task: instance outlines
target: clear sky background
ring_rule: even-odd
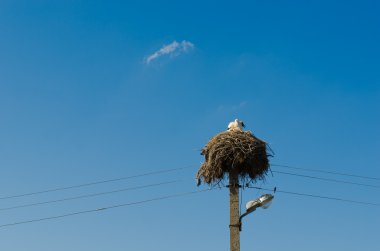
[[[175,184],[85,199],[0,212],[0,224],[46,217],[195,190],[194,176],[202,160],[199,151],[211,136],[225,129],[229,121],[239,117],[259,137],[269,142],[275,153],[272,163],[380,177],[380,46],[380,5],[378,1],[102,1],[27,1],[1,0],[0,8],[0,197],[190,165],[194,167],[181,171],[62,191],[0,201],[1,208],[172,180],[182,180]],[[192,196],[5,228],[0,228],[0,249],[9,251],[118,250],[229,250],[229,233],[228,190],[222,189]],[[273,205],[269,210],[259,210],[245,219],[241,239],[242,250],[347,250],[380,250],[379,240],[380,208],[276,193]],[[298,192],[380,203],[379,189],[273,174],[260,186]],[[358,179],[297,171],[304,174],[379,185],[379,180]],[[260,195],[260,191],[244,190],[243,203]]]

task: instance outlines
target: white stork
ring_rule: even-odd
[[[228,131],[243,131],[243,128],[245,128],[245,126],[244,122],[237,119],[233,120],[235,121],[229,123],[228,127]]]

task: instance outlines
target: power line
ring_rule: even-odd
[[[293,192],[282,190],[276,190],[276,193],[282,193],[294,195],[299,196],[313,197],[314,198],[325,199],[338,201],[351,203],[367,205],[374,206],[380,206],[380,204],[376,203],[368,202],[364,202],[360,201],[350,200],[334,197],[325,196],[310,194],[303,193]],[[248,186],[248,188],[253,188],[268,191],[273,191],[273,189],[261,188],[263,187]]]
[[[312,176],[308,175],[304,175],[295,173],[284,172],[280,171],[273,171],[271,172],[276,173],[288,175],[300,177],[314,179],[326,181],[338,183],[348,184],[353,185],[369,187],[376,188],[380,188],[380,186],[368,184],[353,182],[340,180],[327,178]]]
[[[146,188],[159,186],[174,183],[179,181],[177,180],[175,181],[170,181],[152,184],[142,186],[138,186],[121,189],[104,192],[98,193],[88,194],[74,197],[70,197],[61,199],[46,201],[22,205],[3,208],[0,208],[0,211],[3,211],[15,209],[29,207],[40,205],[50,204],[55,203],[73,200],[87,198],[93,197],[110,194],[127,191],[136,190]]]
[[[278,164],[271,164],[271,166],[280,167],[297,170],[301,170],[314,172],[330,174],[343,176],[360,178],[364,179],[375,180],[380,180],[380,178],[376,177],[365,176],[353,174],[346,173],[333,171],[328,171],[317,169],[304,168],[291,166]]]
[[[181,193],[175,194],[159,197],[143,200],[127,203],[114,205],[100,208],[81,211],[65,214],[47,217],[29,220],[16,222],[0,225],[0,228],[4,228],[6,227],[37,222],[41,221],[50,220],[67,217],[77,215],[89,213],[102,211],[121,207],[125,207],[135,205],[142,204],[155,201],[163,200],[173,198],[186,196],[203,192],[205,192],[213,190],[212,187],[211,189],[207,189],[196,191]]]
[[[190,168],[195,166],[193,165],[183,167],[179,168],[167,169],[156,171],[139,174],[135,175],[112,179],[104,180],[75,185],[48,189],[40,191],[26,193],[0,197],[0,201],[1,200],[16,198],[23,197],[40,194],[65,190],[101,184],[136,178],[141,177],[159,174],[172,172]],[[273,170],[272,172],[282,174],[315,179],[333,182],[340,183],[355,185],[364,186],[369,187],[380,188],[380,186],[354,182],[332,179],[299,174],[297,173],[290,173],[278,171]],[[272,166],[289,168],[297,170],[305,170],[332,174],[364,178],[376,180],[379,178],[349,174],[334,172],[325,171],[314,169],[310,169],[276,164],[272,164]]]
[[[175,194],[144,200],[127,203],[114,205],[100,208],[81,211],[65,214],[47,217],[29,220],[16,222],[0,225],[0,228],[4,228],[6,227],[37,222],[41,221],[50,220],[72,216],[89,213],[102,211],[115,208],[124,207],[135,205],[142,204],[155,201],[163,200],[177,197],[181,197],[208,191],[214,190],[216,188],[207,189],[196,191]],[[282,190],[278,190],[275,192],[299,196],[304,196],[322,199],[332,200],[351,203],[367,205],[374,206],[380,206],[380,204],[376,203],[358,201],[339,198],[310,194],[303,193],[293,192]],[[263,187],[248,186],[248,188],[253,188],[268,191],[273,191],[273,189],[261,188]]]
[[[168,169],[150,172],[129,176],[119,178],[104,180],[92,182],[81,184],[70,186],[54,188],[45,190],[27,193],[0,197],[0,200],[23,197],[28,196],[46,193],[59,191],[72,189],[101,184],[106,183],[113,182],[130,179],[147,176],[159,174],[172,172],[185,169],[192,167],[194,166],[192,165],[188,166],[187,166],[179,168]]]

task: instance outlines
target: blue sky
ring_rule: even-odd
[[[202,159],[198,152],[211,136],[225,129],[229,121],[239,117],[258,136],[269,142],[276,155],[270,162],[281,164],[379,177],[380,121],[380,32],[379,3],[375,1],[201,1],[12,1],[2,0],[0,6],[0,194],[4,196],[137,174],[157,170],[194,165],[193,169],[72,190],[0,201],[0,207],[6,207],[171,180],[182,180],[172,185],[56,204],[0,212],[0,224],[62,214],[171,194],[195,190],[194,176]],[[223,190],[96,213],[0,229],[0,250],[153,250],[228,250],[228,191]],[[273,207],[265,211],[259,210],[245,219],[241,240],[242,250],[265,248],[269,250],[378,250],[379,208],[317,199],[291,196],[277,193]],[[267,178],[266,187],[379,203],[378,189],[310,180],[277,174]],[[378,185],[379,182],[318,174],[324,177]],[[246,189],[243,196],[244,203],[262,193]],[[176,41],[171,51],[160,53],[147,63],[148,57]]]

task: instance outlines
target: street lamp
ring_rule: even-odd
[[[239,230],[241,231],[242,222],[242,218],[246,216],[254,211],[259,207],[261,207],[264,209],[265,209],[269,208],[274,197],[273,195],[269,194],[265,194],[254,200],[250,201],[246,204],[246,212],[239,217]]]

